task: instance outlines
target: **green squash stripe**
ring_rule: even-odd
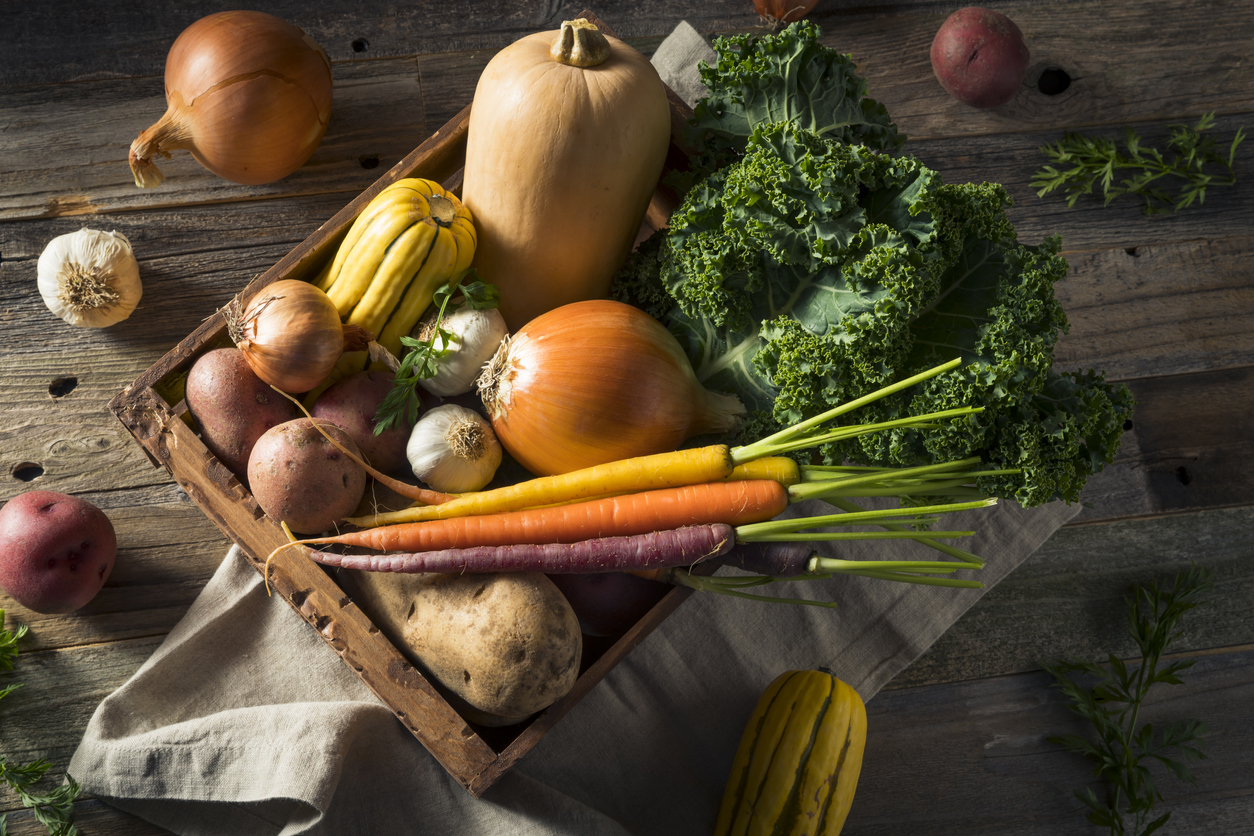
[[[735,791],[736,804],[731,817],[731,825],[735,823],[741,806],[745,804],[745,796],[747,788],[748,776],[755,759],[758,742],[764,725],[770,716],[775,703],[787,689],[787,679],[776,692],[755,726],[749,755],[739,777]]]
[[[820,813],[818,827],[814,833],[818,834],[823,833],[827,825],[827,819],[831,808],[837,795],[837,786],[853,741],[852,737],[854,725],[852,715],[846,729],[846,736],[838,760],[835,771],[828,779],[828,792]]]
[[[800,794],[802,778],[813,750],[822,721],[830,707],[835,684],[834,680],[829,682],[829,691],[813,720],[808,741],[795,768],[794,777],[789,794],[772,830],[772,836],[786,836],[802,815]],[[778,744],[771,756],[772,764],[779,749]],[[785,742],[781,736],[781,743]]]

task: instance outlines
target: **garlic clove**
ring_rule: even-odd
[[[37,268],[37,286],[48,309],[68,323],[80,327],[103,328],[124,320],[135,310],[142,296],[139,268],[129,241],[122,233],[83,229],[52,239],[40,255]]]

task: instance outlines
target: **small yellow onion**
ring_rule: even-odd
[[[334,304],[324,292],[306,281],[279,280],[263,288],[240,312],[237,299],[226,312],[229,333],[251,368],[261,380],[287,393],[304,393],[315,387],[330,373],[344,350],[363,350],[374,336],[359,326],[342,324]]]
[[[252,11],[226,11],[203,17],[181,33],[170,49],[165,68],[166,114],[132,143],[128,159],[137,187],[154,188],[166,179],[151,160],[157,154],[168,159],[171,151],[185,149],[208,170],[224,179],[247,185],[270,183],[285,177],[305,163],[320,144],[331,114],[332,82],[329,60],[324,50],[298,27],[273,15]]]
[[[479,392],[501,445],[523,466],[537,475],[553,475],[620,459],[674,450],[694,435],[729,432],[738,426],[746,411],[737,397],[708,391],[700,384],[680,344],[663,325],[635,307],[611,300],[593,300],[566,304],[534,319],[502,344],[479,379]]]

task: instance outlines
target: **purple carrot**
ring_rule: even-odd
[[[809,559],[815,554],[811,543],[783,541],[779,542],[762,541],[737,544],[723,556],[720,562],[724,565],[742,569],[748,572],[776,577],[790,577],[808,572]]]
[[[673,530],[630,536],[607,537],[566,544],[531,544],[475,547],[418,553],[349,555],[318,551],[302,547],[313,560],[324,565],[377,572],[414,573],[478,573],[536,571],[551,574],[605,572],[626,572],[694,565],[727,552],[736,542],[733,528],[723,523],[685,527]]]

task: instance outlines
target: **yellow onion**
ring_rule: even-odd
[[[169,159],[171,150],[187,149],[206,169],[227,180],[248,185],[269,183],[284,178],[306,162],[320,143],[331,115],[332,83],[329,60],[324,50],[299,28],[273,15],[252,11],[226,11],[203,17],[181,33],[170,49],[165,68],[165,92],[168,108],[161,120],[140,134],[130,147],[129,161],[137,187],[154,188],[166,179],[151,160],[157,154]]]
[[[311,284],[297,280],[279,280],[265,287],[240,312],[238,300],[229,307],[226,314],[230,336],[242,353],[251,369],[261,380],[287,393],[306,393],[324,380],[345,350],[363,350],[374,336],[359,326],[342,324],[334,304],[324,292]]]
[[[664,326],[635,307],[610,300],[591,300],[564,305],[537,317],[503,342],[479,379],[479,392],[501,445],[526,468],[537,475],[551,475],[629,457],[674,450],[685,440],[700,434],[729,432],[737,427],[746,410],[737,397],[710,392],[701,385],[679,343]]]

